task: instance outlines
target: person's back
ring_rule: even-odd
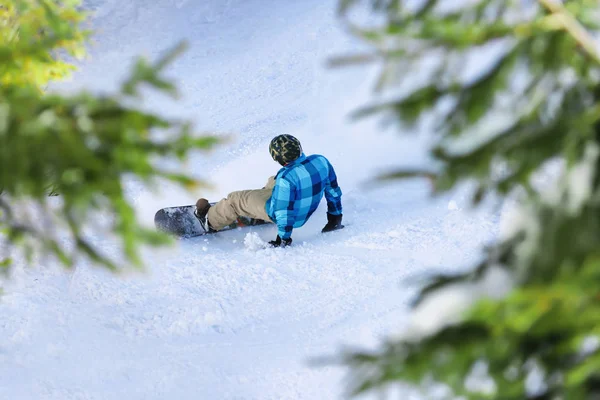
[[[341,192],[334,169],[326,158],[321,155],[306,156],[302,153],[296,160],[283,167],[276,176],[272,197],[266,202],[267,213],[278,226],[279,235],[284,239],[291,233],[292,228],[298,228],[304,225],[318,207],[321,200],[325,194],[328,207],[328,213],[332,215],[338,215],[342,214]]]

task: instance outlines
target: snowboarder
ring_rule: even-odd
[[[327,223],[321,232],[328,232],[343,228],[342,217],[341,192],[334,169],[326,157],[319,155],[305,155],[298,139],[290,134],[282,134],[272,139],[269,148],[272,158],[282,166],[276,175],[269,178],[266,185],[261,189],[235,191],[212,206],[206,198],[200,198],[196,203],[195,215],[206,232],[215,232],[235,221],[240,216],[244,216],[276,223],[278,231],[276,239],[268,243],[274,247],[285,247],[292,243],[291,235],[293,228],[299,228],[305,224],[317,208],[324,194],[327,202]]]

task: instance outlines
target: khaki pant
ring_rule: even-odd
[[[243,216],[261,220],[270,221],[265,209],[266,202],[271,195],[275,182],[273,175],[268,180],[264,188],[259,189],[236,191],[229,193],[227,197],[221,200],[214,205],[210,207],[207,217],[210,226],[217,231],[236,221],[239,216]]]

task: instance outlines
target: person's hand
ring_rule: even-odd
[[[269,242],[269,246],[270,245],[273,247],[285,247],[291,245],[292,241],[292,238],[286,239],[281,239],[281,238],[278,234],[276,238],[276,239],[272,241]]]

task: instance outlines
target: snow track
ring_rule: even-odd
[[[65,90],[85,85],[103,90],[123,74],[125,64],[116,62],[144,52],[154,55],[183,37],[190,39],[193,48],[171,70],[183,89],[184,100],[177,106],[156,98],[148,98],[148,106],[195,119],[202,128],[237,132],[234,142],[191,160],[188,167],[214,186],[193,194],[166,188],[156,195],[132,184],[131,195],[143,220],[151,224],[153,213],[160,207],[192,203],[200,195],[217,200],[232,190],[261,186],[278,169],[265,151],[272,135],[286,132],[299,136],[307,153],[321,153],[329,157],[337,171],[343,196],[345,230],[323,235],[319,231],[326,222],[324,202],[306,226],[293,232],[294,246],[284,249],[261,249],[261,244],[276,237],[274,226],[263,226],[181,241],[171,248],[145,250],[146,272],[117,276],[82,263],[70,272],[44,261],[34,269],[18,267],[0,304],[0,399],[136,399],[334,399],[343,396],[343,370],[331,367],[313,368],[307,362],[313,357],[333,355],[344,345],[374,346],[378,339],[401,329],[407,317],[407,302],[415,292],[412,280],[434,270],[465,267],[478,257],[481,243],[493,237],[498,226],[495,215],[466,212],[458,194],[431,201],[425,181],[365,188],[374,175],[395,164],[416,165],[425,162],[424,151],[411,147],[422,142],[379,132],[373,123],[348,124],[346,113],[363,103],[370,86],[358,84],[369,76],[363,71],[328,71],[323,68],[324,58],[358,46],[337,30],[333,16],[334,2],[311,0],[292,2],[228,0],[224,2],[158,1],[153,2],[96,0],[88,6],[97,9],[99,34],[92,58]],[[96,241],[104,250],[116,252],[110,241]]]

